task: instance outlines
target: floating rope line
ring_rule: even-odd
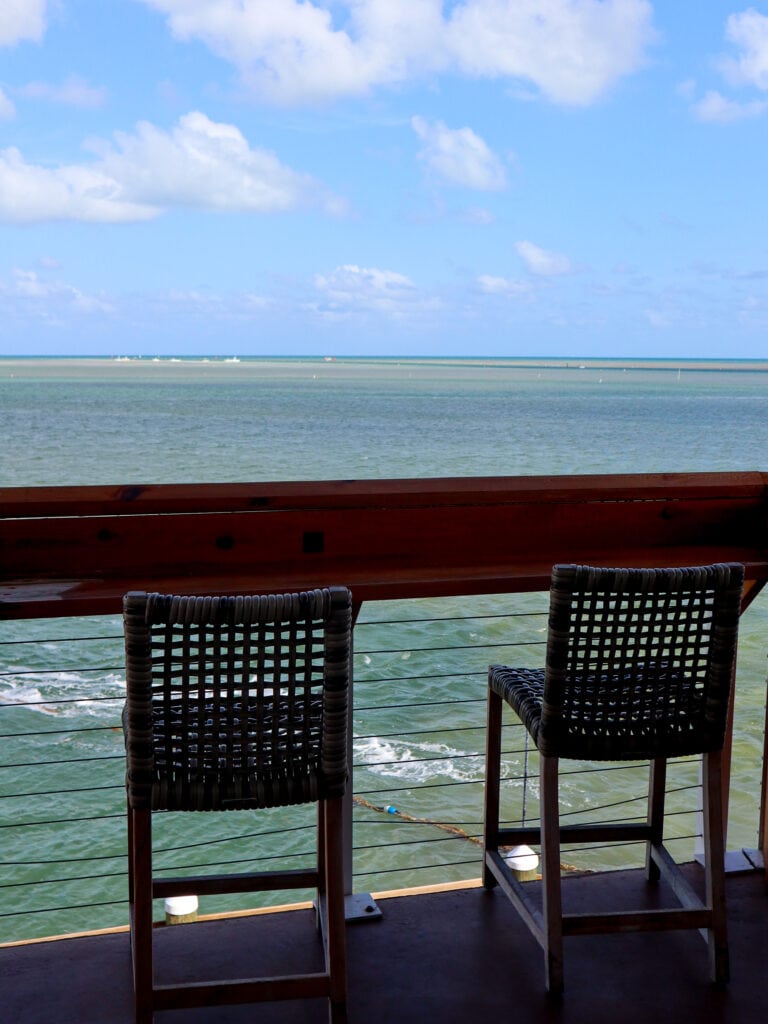
[[[439,822],[426,818],[413,816],[391,805],[385,806],[379,806],[359,796],[353,796],[353,802],[360,806],[376,812],[393,816],[405,821],[432,826],[479,845],[483,845],[480,837],[471,835],[459,827],[447,823]]]
[[[353,796],[353,802],[357,805],[376,812],[392,816],[411,823],[424,824],[442,830],[480,846],[484,845],[482,837],[474,836],[457,826],[422,817],[417,817],[400,810],[392,805],[383,806],[375,804],[359,796]],[[561,871],[572,873],[594,873],[589,869],[581,868],[561,861]],[[510,846],[503,846],[499,849],[514,849]],[[541,878],[540,873],[536,877]]]

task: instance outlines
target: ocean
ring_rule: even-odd
[[[768,450],[768,363],[581,360],[169,359],[0,359],[0,482],[5,486],[344,479],[416,477],[761,470]],[[458,601],[387,602],[364,608],[356,634],[355,755],[355,889],[363,892],[478,876],[485,670],[489,660],[535,664],[541,659],[546,595],[505,595]],[[126,922],[122,738],[118,726],[123,687],[120,620],[105,618],[0,623],[0,941],[122,924]],[[741,626],[729,849],[756,846],[764,720],[768,603],[762,594],[744,616]],[[278,853],[300,860],[309,842],[294,810],[263,815],[192,816],[191,839],[170,815],[156,836],[168,869],[203,864],[266,864]],[[598,818],[613,806],[641,813],[642,771],[578,773],[564,788],[564,805],[588,803]],[[510,729],[505,745],[512,816],[536,817],[536,784],[522,782],[527,753],[520,730]],[[698,766],[684,763],[680,770],[679,850],[690,854],[697,819],[689,791]],[[568,854],[576,866],[599,869],[624,865],[636,852],[597,850]]]

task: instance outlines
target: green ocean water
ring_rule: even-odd
[[[232,361],[0,360],[0,484],[4,486],[555,474],[761,470],[765,467],[768,436],[768,371],[735,363],[709,367],[689,363],[619,364],[584,361],[376,360],[277,359]],[[356,636],[355,793],[356,890],[378,890],[478,875],[479,849],[469,836],[480,832],[485,667],[489,660],[535,664],[541,659],[543,594],[381,604],[364,608]],[[120,621],[116,618],[0,624],[0,941],[123,923],[126,918],[121,734],[117,728],[123,687]],[[742,620],[737,686],[736,733],[729,848],[755,845],[759,802],[768,632],[768,604],[761,595]],[[169,868],[242,860],[244,868],[281,850],[299,861],[308,845],[307,831],[274,832],[296,826],[296,810],[261,816],[192,816],[192,838],[183,838],[171,815],[157,839]],[[565,805],[624,806],[643,788],[641,771],[577,774],[563,786]],[[505,744],[511,817],[536,815],[536,788],[519,780],[526,757],[521,731],[510,730]],[[696,828],[686,786],[696,779],[696,765],[680,765],[680,837]],[[612,868],[632,854],[597,851],[580,855],[579,866]],[[692,850],[693,839],[680,838],[681,852]]]

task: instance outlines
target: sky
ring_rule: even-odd
[[[0,355],[186,355],[768,358],[768,4],[711,0],[0,0]]]

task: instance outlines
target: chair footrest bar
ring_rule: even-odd
[[[517,827],[513,828],[500,828],[497,834],[498,846],[508,846],[538,844],[540,843],[540,828],[536,827]]]
[[[637,841],[647,841],[651,835],[651,830],[646,822],[640,823],[607,823],[570,825],[560,826],[560,836],[562,842],[581,841],[589,842],[594,841],[606,842]]]
[[[560,837],[562,842],[622,842],[647,841],[651,834],[650,826],[644,823],[609,823],[568,825],[560,826]],[[540,828],[517,827],[498,830],[498,845],[540,844]]]
[[[200,895],[306,888],[317,888],[319,876],[317,871],[297,869],[292,871],[241,873],[217,875],[195,875],[153,879],[152,892],[154,898],[159,898],[191,894]]]
[[[711,924],[712,912],[704,908],[696,910],[675,908],[638,911],[620,911],[598,914],[565,914],[562,919],[563,935],[569,936],[623,932],[653,931],[708,928]]]
[[[243,1003],[277,1001],[308,998],[327,998],[331,992],[329,974],[314,974],[256,979],[237,979],[225,982],[204,982],[155,986],[153,990],[153,1002],[155,1011],[217,1005],[231,1005]]]

